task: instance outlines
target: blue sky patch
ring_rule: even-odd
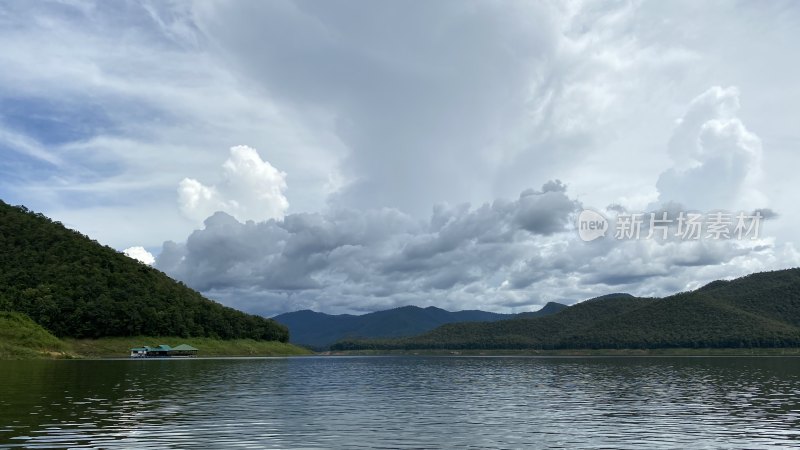
[[[2,122],[9,128],[18,133],[33,137],[43,145],[57,145],[86,139],[100,133],[106,132],[112,128],[112,123],[103,109],[96,104],[71,102],[67,103],[33,97],[19,98],[6,98],[2,100]]]

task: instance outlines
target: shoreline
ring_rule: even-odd
[[[243,357],[298,356],[314,354],[309,350],[292,344],[276,341],[259,341],[251,339],[240,339],[226,340],[210,338],[194,338],[138,336],[134,337],[111,337],[96,339],[77,339],[67,338],[61,339],[76,357],[72,359],[129,359],[130,349],[144,345],[155,345],[166,344],[172,346],[187,344],[199,349],[198,358],[207,357]],[[162,358],[166,359],[190,359],[188,358]]]
[[[464,350],[441,350],[437,349],[415,350],[354,350],[321,352],[317,354],[324,356],[417,356],[484,356],[488,357],[511,356],[552,357],[656,357],[660,356],[669,357],[716,357],[720,356],[753,357],[761,356],[766,357],[800,357],[800,348],[671,348],[649,349],[569,349],[547,350],[522,349]]]
[[[129,359],[130,349],[138,346],[166,344],[172,346],[185,343],[197,348],[200,352],[197,358],[210,357],[263,357],[306,356],[315,354],[311,350],[291,344],[277,341],[260,341],[249,339],[224,340],[209,338],[193,338],[135,336],[137,337],[110,337],[95,339],[62,338],[57,340],[57,345],[50,345],[46,347],[15,347],[14,351],[0,352],[0,360],[24,360],[39,359],[50,360]],[[192,358],[173,357],[175,358],[140,358],[143,359],[196,359]]]
[[[461,357],[547,357],[800,357],[800,348],[777,348],[773,347],[753,348],[665,348],[643,349],[566,349],[548,350],[526,349],[467,349],[455,350],[441,349],[314,351],[293,344],[274,341],[258,341],[250,339],[225,340],[209,338],[193,338],[136,336],[132,337],[110,337],[95,339],[62,338],[58,340],[58,347],[29,349],[25,353],[9,354],[0,353],[0,360],[25,360],[30,359],[61,360],[174,360],[217,358],[260,358],[302,356],[335,357],[359,356],[370,357],[404,356]],[[197,357],[129,358],[129,349],[137,346],[166,344],[174,346],[183,343],[191,345],[201,350]]]

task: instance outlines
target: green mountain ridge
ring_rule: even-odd
[[[406,306],[359,315],[342,314],[332,315],[306,310],[297,311],[276,316],[272,319],[289,327],[291,335],[291,342],[320,350],[326,349],[337,341],[345,339],[392,338],[415,335],[426,332],[444,324],[471,322],[490,322],[521,317],[537,317],[555,313],[565,308],[566,305],[550,301],[539,311],[516,314],[504,314],[475,310],[465,310],[452,312],[432,306],[424,308],[413,306]]]
[[[335,350],[380,349],[590,349],[796,347],[800,346],[800,268],[753,274],[732,281],[715,281],[691,292],[685,292],[662,298],[640,298],[625,294],[612,294],[581,302],[552,315],[538,318],[524,318],[491,323],[448,324],[417,336],[401,339],[365,340],[342,340],[331,347]]]
[[[161,272],[132,259],[44,216],[0,201],[0,310],[15,311],[26,315],[57,337],[92,338],[115,336],[157,336],[204,337],[226,339],[251,339],[287,342],[289,337],[287,328],[270,319],[244,313],[212,301]]]

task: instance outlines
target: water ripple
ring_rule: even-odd
[[[648,448],[785,447],[800,443],[800,360],[789,358],[508,358],[449,357],[343,358],[318,358],[127,361],[48,361],[4,362],[0,377],[0,448],[350,448]]]

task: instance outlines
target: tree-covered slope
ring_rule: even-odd
[[[421,308],[414,306],[407,306],[360,315],[331,315],[305,310],[278,315],[273,319],[289,327],[291,334],[291,342],[319,349],[327,348],[338,340],[361,338],[382,338],[411,336],[426,332],[444,324],[470,322],[490,322],[520,317],[537,317],[555,313],[567,307],[559,303],[550,302],[539,311],[513,315],[474,310],[468,310],[452,312],[434,307]]]
[[[0,310],[20,311],[57,336],[88,337],[148,335],[154,336],[213,337],[226,339],[241,338],[288,341],[287,328],[269,319],[243,313],[210,300],[159,271],[138,262],[75,231],[70,230],[40,214],[33,213],[22,207],[14,207],[0,201]]]
[[[623,294],[600,297],[574,305],[556,314],[541,318],[521,319],[490,323],[449,324],[416,337],[390,340],[343,340],[335,345],[334,349],[411,349],[434,348],[464,349],[469,348],[528,348],[541,349],[715,347],[800,347],[800,268],[750,275],[736,280],[714,282],[693,292],[682,293],[660,299],[638,298]]]
[[[699,293],[691,293],[651,301],[645,306],[594,323],[573,333],[561,337],[558,346],[569,348],[667,348],[672,347],[689,348],[756,347],[795,346],[800,344],[800,329],[788,323],[770,318],[760,314],[743,310],[722,300]]]
[[[800,269],[793,269],[753,274],[730,281],[715,281],[697,290],[726,302],[742,310],[792,324],[800,327]]]
[[[489,323],[453,323],[442,326],[422,335],[403,339],[387,340],[343,340],[334,345],[333,349],[358,349],[362,348],[411,349],[436,348],[458,349],[475,348],[502,348],[506,349],[527,348],[552,348],[552,342],[556,341],[564,334],[590,326],[599,320],[642,307],[644,301],[627,295],[620,295],[583,302],[581,308],[569,307],[554,314],[535,318],[524,317]]]

